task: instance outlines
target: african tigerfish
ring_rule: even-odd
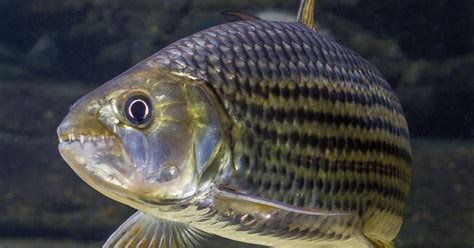
[[[244,14],[239,15],[246,20],[216,26],[175,42],[83,97],[75,103],[58,129],[60,153],[64,159],[85,182],[104,195],[139,210],[106,241],[105,247],[192,247],[200,245],[211,234],[242,242],[279,247],[389,247],[401,227],[403,210],[409,189],[411,152],[407,125],[400,104],[389,85],[376,68],[350,50],[320,35],[313,27],[313,1],[302,2],[296,23],[266,21]]]

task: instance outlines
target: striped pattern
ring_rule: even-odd
[[[373,66],[351,51],[309,29],[302,24],[261,21],[227,23],[204,31],[173,43],[144,62],[149,66],[158,66],[206,81],[217,92],[234,124],[233,130],[229,130],[232,139],[234,162],[238,169],[235,179],[239,187],[254,195],[302,207],[317,208],[325,210],[349,211],[357,213],[364,223],[364,234],[382,240],[390,240],[394,238],[401,224],[401,217],[409,189],[411,153],[407,126],[402,109],[390,86]]]

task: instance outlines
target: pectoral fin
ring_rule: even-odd
[[[175,247],[179,248],[198,247],[209,235],[206,233],[182,223],[164,220],[142,212],[136,212],[115,231],[109,238],[103,246],[107,248],[112,247],[155,247],[164,248]]]
[[[301,214],[311,215],[328,216],[349,216],[354,214],[347,212],[325,211],[320,209],[312,208],[305,208],[292,205],[259,197],[242,193],[224,188],[214,187],[213,190],[214,197],[215,197],[219,200],[224,201],[231,202],[235,205],[239,204],[241,208],[250,208],[262,210],[267,211],[283,211]]]

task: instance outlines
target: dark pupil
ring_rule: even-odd
[[[144,120],[145,118],[146,109],[147,107],[144,102],[140,101],[136,101],[138,102],[134,102],[131,107],[131,112],[135,120],[139,121],[140,122]]]
[[[141,97],[136,97],[128,100],[126,105],[126,109],[127,117],[131,123],[136,124],[142,124],[146,122],[149,119],[150,113],[149,105],[147,99],[145,99]]]

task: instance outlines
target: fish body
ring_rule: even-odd
[[[111,247],[148,245],[153,247],[196,246],[208,235],[213,234],[239,241],[277,247],[389,247],[401,227],[404,205],[409,191],[411,154],[408,129],[401,106],[390,86],[375,67],[350,50],[322,36],[312,29],[312,1],[302,1],[299,22],[292,23],[274,22],[255,19],[224,24],[202,31],[173,43],[79,100],[58,129],[61,154],[76,173],[95,189],[112,198],[139,210],[111,236],[105,246]]]

